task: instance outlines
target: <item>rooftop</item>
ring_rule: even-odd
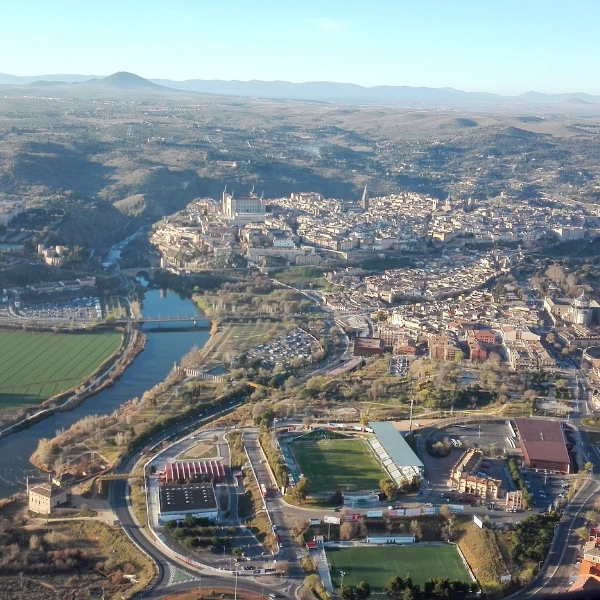
[[[43,483],[30,488],[29,491],[40,495],[48,498],[52,498],[54,496],[60,495],[65,493],[65,490],[63,488],[53,485],[50,483]]]
[[[397,467],[423,467],[424,465],[412,449],[405,440],[401,433],[397,430],[391,422],[370,422],[368,427],[372,428],[379,441]]]
[[[570,461],[562,428],[560,422],[547,420],[522,418],[516,418],[515,422],[519,431],[519,435],[525,446],[530,459],[564,463],[569,464]]]
[[[224,466],[222,460],[214,459],[212,460],[188,461],[179,461],[171,463],[167,463],[165,467],[165,478],[166,482],[183,481],[190,479],[208,479],[220,481],[225,478]]]
[[[217,510],[217,505],[215,493],[211,483],[194,483],[192,484],[185,484],[165,485],[159,487],[159,501],[161,513],[170,513],[187,512],[195,510]]]
[[[385,347],[385,342],[380,338],[368,338],[358,337],[354,339],[354,343],[355,347],[373,348],[377,349]]]

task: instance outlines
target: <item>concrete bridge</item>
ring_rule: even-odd
[[[159,316],[157,317],[146,317],[142,316],[138,318],[126,319],[118,319],[118,321],[134,323],[161,323],[184,322],[193,322],[195,327],[198,321],[202,321],[202,324],[209,323],[209,319],[200,315],[190,316]]]

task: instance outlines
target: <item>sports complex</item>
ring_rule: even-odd
[[[422,478],[423,464],[391,422],[369,423],[369,427],[349,426],[342,424],[330,423],[306,433],[286,432],[278,438],[279,446],[295,483],[302,477],[306,477],[310,483],[311,492],[315,494],[339,491],[345,492],[378,491],[380,479],[389,478],[399,486],[410,485]]]
[[[400,487],[418,482],[423,477],[423,464],[392,422],[372,422],[368,427],[331,423],[306,432],[295,427],[280,432],[278,438],[279,446],[295,482],[305,476],[310,484],[311,495],[330,494],[338,490],[354,503],[377,501],[380,479],[391,479]],[[437,542],[415,544],[415,535],[381,533],[380,523],[366,539],[359,542],[326,542],[320,551],[316,544],[309,546],[319,552],[326,565],[334,591],[343,586],[355,586],[362,581],[368,582],[376,594],[384,593],[389,580],[394,576],[409,577],[422,588],[427,581],[433,578],[446,578],[472,584],[473,578],[468,567],[456,545]],[[406,517],[419,518],[438,514],[439,508],[429,506],[409,510],[401,508],[387,511],[387,517],[392,519]],[[326,516],[325,523],[360,520],[360,514],[343,514],[338,516]],[[375,510],[367,518],[382,520],[384,510]]]
[[[441,577],[465,582],[469,584],[473,581],[455,545],[419,545],[399,546],[387,544],[382,546],[326,547],[326,554],[333,586],[337,590],[341,585],[341,573],[344,572],[344,585],[355,586],[362,581],[368,582],[375,593],[383,592],[389,579],[395,576],[405,577],[409,576],[422,589],[426,581],[434,577]]]

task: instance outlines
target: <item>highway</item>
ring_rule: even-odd
[[[585,525],[585,513],[592,508],[600,488],[600,479],[594,477],[587,481],[578,494],[567,507],[557,528],[550,552],[541,570],[540,575],[533,585],[512,596],[512,598],[535,598],[546,595],[567,592],[580,569],[576,563],[576,556],[581,553],[581,541],[574,533],[576,529]]]

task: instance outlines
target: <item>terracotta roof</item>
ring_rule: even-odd
[[[568,465],[570,461],[561,424],[557,421],[552,421],[539,419],[517,418],[515,422],[518,428],[519,434],[530,460],[564,463]]]
[[[595,575],[580,575],[569,589],[569,592],[581,591],[585,591],[594,589],[600,589],[600,577]]]

